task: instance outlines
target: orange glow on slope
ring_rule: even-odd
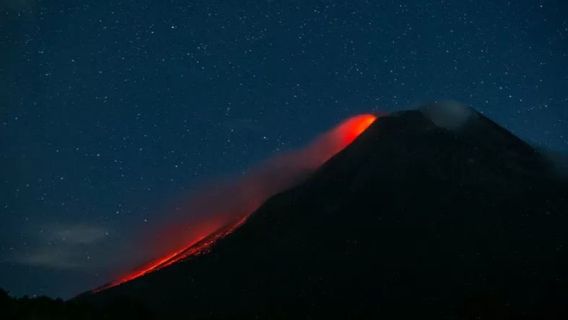
[[[359,115],[361,116],[354,117],[348,120],[343,124],[342,128],[345,130],[343,134],[345,146],[349,145],[375,121],[376,117],[373,115]]]
[[[191,257],[208,252],[215,242],[231,233],[243,224],[249,216],[253,212],[270,197],[275,194],[291,187],[299,182],[307,172],[313,172],[325,162],[349,145],[377,119],[375,115],[369,114],[364,114],[349,118],[331,130],[323,134],[305,148],[296,151],[285,153],[271,159],[251,172],[246,176],[232,185],[223,187],[215,186],[215,192],[210,193],[205,192],[197,196],[192,203],[191,211],[202,211],[207,218],[202,221],[194,221],[182,223],[170,228],[164,233],[170,237],[175,236],[176,242],[164,246],[169,248],[166,254],[108,284],[94,290],[98,292],[127,282]],[[189,223],[192,228],[186,228]],[[186,233],[190,229],[194,232]]]
[[[160,269],[164,268],[189,257],[201,254],[206,253],[215,242],[220,239],[229,234],[245,222],[247,216],[240,219],[239,221],[233,222],[227,225],[202,236],[198,237],[192,242],[183,248],[170,253],[143,266],[120,278],[115,281],[94,290],[92,292],[98,292],[121,284],[135,279]]]

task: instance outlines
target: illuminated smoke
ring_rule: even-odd
[[[268,198],[299,183],[325,162],[352,142],[376,120],[375,115],[365,114],[347,119],[336,127],[320,136],[304,148],[275,156],[249,172],[246,176],[229,183],[219,183],[203,189],[180,208],[187,213],[186,218],[172,222],[158,233],[159,239],[145,247],[154,247],[158,258],[104,286],[94,291],[100,291],[123,283],[160,269],[192,256],[206,252],[214,242],[235,230]]]

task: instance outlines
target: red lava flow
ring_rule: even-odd
[[[221,209],[215,204],[205,207],[201,206],[198,210],[205,211],[205,216],[211,217],[193,225],[194,232],[189,235],[179,235],[184,242],[176,244],[174,248],[168,248],[162,256],[134,270],[103,286],[92,291],[97,292],[122,284],[194,256],[208,252],[216,241],[231,233],[244,223],[250,215],[266,200],[273,195],[291,187],[298,182],[307,171],[312,172],[351,143],[378,118],[370,113],[352,117],[344,121],[331,130],[321,135],[306,147],[274,157],[253,170],[246,176],[235,183],[223,193],[216,193],[212,196],[202,196],[198,201],[210,203],[219,202],[230,202]],[[181,233],[183,229],[175,230],[174,234]],[[226,211],[221,214],[217,211]]]

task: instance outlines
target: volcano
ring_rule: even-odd
[[[568,183],[536,149],[474,110],[455,103],[436,103],[412,110],[383,115],[340,152],[327,161],[299,185],[271,197],[236,227],[226,228],[212,236],[215,240],[204,254],[194,255],[108,288],[86,293],[74,299],[100,307],[125,299],[139,302],[159,319],[222,319],[226,318],[297,319],[331,318],[440,319],[568,319]]]

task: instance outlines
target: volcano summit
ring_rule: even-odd
[[[543,154],[474,110],[455,103],[442,103],[382,116],[344,149],[322,165],[302,183],[270,198],[251,214],[246,221],[213,244],[206,254],[193,256],[114,287],[81,295],[76,300],[103,307],[123,298],[140,302],[159,319],[263,318],[272,319],[342,318],[347,319],[383,317],[387,319],[567,319],[568,287],[568,182],[556,173]]]

